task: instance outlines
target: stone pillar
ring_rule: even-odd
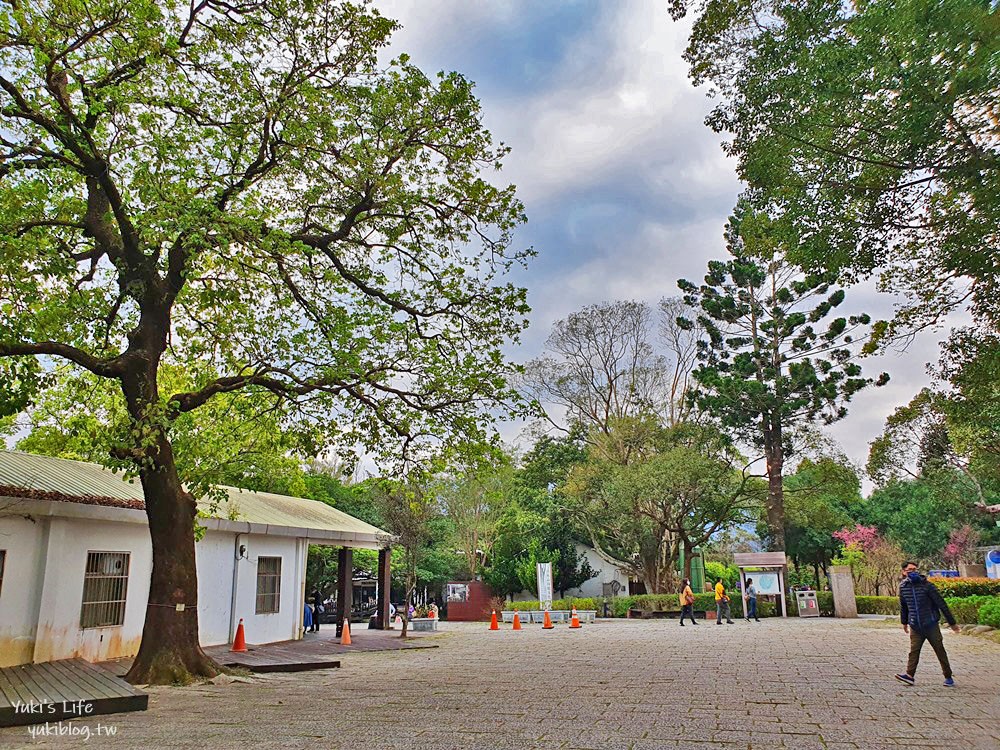
[[[391,576],[390,572],[391,548],[379,549],[377,574],[378,580],[378,587],[376,621],[376,628],[385,630],[391,628],[390,616]]]
[[[850,566],[831,566],[829,578],[834,601],[835,616],[839,618],[857,618],[858,616],[852,572]]]
[[[353,573],[353,553],[350,547],[341,547],[338,552],[338,574],[336,632],[338,637],[341,635],[345,618],[349,621],[353,597],[352,583]]]

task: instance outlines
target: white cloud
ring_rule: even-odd
[[[425,70],[462,70],[463,61],[476,60],[486,123],[496,137],[513,147],[500,178],[517,184],[530,221],[517,235],[519,243],[536,246],[542,257],[524,278],[533,308],[532,325],[515,357],[525,360],[539,354],[553,322],[586,305],[612,299],[656,300],[677,293],[677,278],[702,279],[708,259],[723,256],[722,230],[740,188],[733,161],[723,155],[720,138],[703,124],[712,102],[689,83],[683,56],[690,25],[671,21],[662,0],[602,3],[592,23],[585,23],[541,76],[529,76],[533,87],[512,85],[513,71],[536,70],[540,62],[515,57],[482,62],[474,46],[484,33],[530,32],[554,6],[524,0],[469,2],[465,0],[383,0],[376,6],[405,25],[393,43],[394,54],[406,50]],[[862,363],[871,375],[888,369],[893,379],[888,387],[861,392],[855,399],[848,417],[828,430],[852,459],[863,466],[869,441],[881,431],[885,417],[928,382],[924,363],[937,359],[937,333],[921,335],[906,352],[868,359]],[[869,284],[849,291],[847,306],[883,317],[891,315],[893,300]],[[513,438],[518,428],[508,425],[503,434]]]

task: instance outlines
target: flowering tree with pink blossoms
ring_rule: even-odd
[[[866,595],[891,595],[894,591],[904,553],[898,545],[882,536],[876,527],[857,524],[854,528],[845,528],[833,533],[833,537],[844,543],[845,547],[840,556],[834,560],[834,564],[845,564],[851,567],[858,593]]]
[[[980,534],[969,525],[965,525],[952,531],[948,541],[941,553],[942,560],[949,566],[957,567],[961,563],[967,563],[975,560],[976,548],[980,540]]]

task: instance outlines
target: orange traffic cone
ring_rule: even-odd
[[[342,632],[340,643],[344,646],[348,646],[352,644],[349,625],[349,620],[345,619],[343,623]]]
[[[574,606],[571,613],[571,622],[569,628],[575,629],[581,627],[579,616]]]
[[[239,622],[231,649],[232,652],[247,652],[247,648],[245,638],[245,633],[243,619],[241,618]]]
[[[499,628],[497,617],[495,610],[492,611],[490,629],[491,631],[499,630]]]
[[[514,611],[512,629],[516,631],[522,629],[521,623],[519,618],[519,614],[517,610]]]
[[[543,629],[551,629],[554,627],[551,621],[549,611],[545,609],[543,619]]]

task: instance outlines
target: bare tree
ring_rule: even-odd
[[[528,394],[541,404],[559,407],[565,411],[565,421],[560,423],[547,413],[545,418],[557,429],[568,431],[575,425],[580,424],[606,435],[616,421],[657,410],[665,395],[665,375],[669,365],[651,346],[653,315],[647,304],[634,301],[616,301],[590,305],[556,323],[546,343],[546,354],[526,365],[523,384]]]
[[[693,405],[688,396],[693,371],[697,365],[698,342],[703,334],[703,328],[697,321],[697,316],[681,297],[664,297],[658,305],[659,320],[658,324],[660,341],[667,352],[667,359],[673,366],[668,372],[668,398],[666,402],[666,421],[668,425],[675,426],[689,420]],[[678,324],[679,317],[693,321],[690,326],[684,327]]]

